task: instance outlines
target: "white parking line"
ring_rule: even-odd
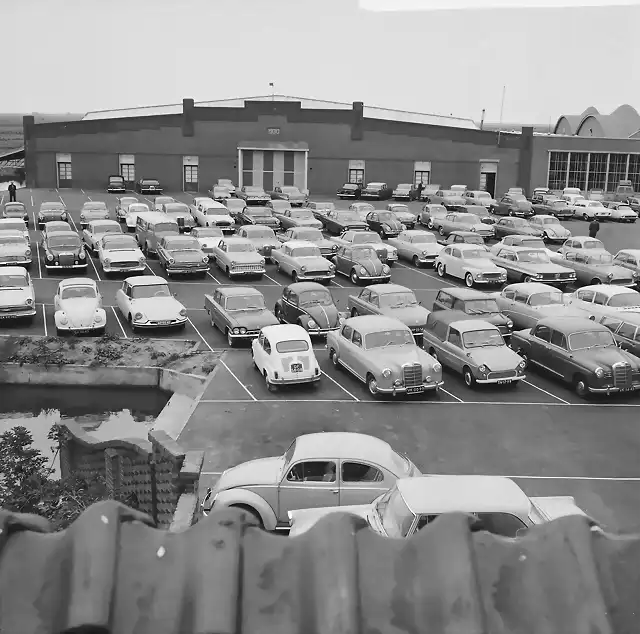
[[[88,253],[86,253],[86,256],[89,260],[94,270],[97,277],[98,281],[102,281],[92,256]]]
[[[417,406],[429,405],[438,406],[478,406],[482,405],[487,406],[542,407],[593,407],[616,408],[639,408],[640,404],[626,404],[608,403],[604,404],[584,403],[565,403],[515,402],[454,401],[422,400],[410,400],[405,401],[397,400],[362,400],[358,402],[344,399],[277,399],[279,398],[261,400],[253,398],[252,400],[257,403],[325,403],[330,402],[356,405],[376,405],[382,403]],[[203,399],[201,403],[245,403],[250,402],[245,400]]]
[[[111,306],[112,311],[120,328],[125,339],[128,339],[128,335],[123,327],[119,317],[118,316],[115,307]]]
[[[48,331],[46,321],[46,309],[44,303],[42,306],[43,321],[45,338],[46,337],[48,336]]]
[[[440,390],[445,394],[453,398],[458,402],[460,403],[464,403],[464,401],[450,392],[441,387]]]
[[[85,195],[85,191],[81,188],[80,190],[83,195]]]
[[[229,373],[251,398],[253,402],[258,402],[258,400],[240,380],[237,376],[229,367],[224,361],[224,360],[220,358],[219,361],[225,368]]]
[[[156,275],[152,269],[150,267],[146,261],[145,262],[145,266],[149,271],[152,275],[156,276]]]
[[[65,202],[61,195],[59,193],[58,196],[62,204],[66,206]]]
[[[87,195],[88,200],[92,202],[93,202],[93,198],[92,200],[91,196]]]
[[[270,277],[270,276],[265,273],[264,276],[265,277],[275,283],[276,285],[281,286],[282,286],[281,284],[274,279]]]
[[[411,267],[410,267],[398,262],[395,266],[409,270],[438,281],[441,285],[445,283],[442,279],[437,276],[429,274],[424,271]]]
[[[207,270],[207,275],[213,279],[217,284],[222,285],[222,283],[214,276],[208,271]]]
[[[564,404],[568,405],[570,404],[569,402],[538,386],[528,381],[523,379],[523,381],[522,382],[538,390],[547,395],[552,397]]]
[[[340,288],[345,288],[344,286],[335,281],[335,279],[333,280],[331,280],[331,282]]]
[[[32,208],[34,206],[34,202],[33,195],[30,196],[31,200],[31,204]]]
[[[71,215],[68,212],[68,217],[76,232],[80,233],[76,224]]]
[[[354,399],[355,402],[360,402],[360,399],[359,399],[345,388],[329,375],[323,371],[321,370],[322,375],[326,377],[338,387],[345,393],[349,396]]]
[[[38,267],[38,271],[39,279],[42,279],[42,267],[40,258],[39,245],[37,241],[37,239],[35,242],[37,259]]]

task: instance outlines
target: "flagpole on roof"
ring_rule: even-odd
[[[275,99],[275,90],[274,83],[272,82],[270,82],[269,85],[271,87],[272,91],[271,90],[272,101],[276,100]]]

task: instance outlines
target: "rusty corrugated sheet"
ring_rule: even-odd
[[[111,501],[93,505],[66,531],[51,534],[45,520],[0,511],[0,632],[10,634],[74,632],[128,634],[403,634],[631,634],[639,631],[640,541],[637,537],[615,537],[591,530],[581,517],[565,518],[537,528],[518,540],[508,540],[483,533],[470,533],[465,516],[443,516],[408,541],[390,540],[373,533],[362,521],[340,513],[326,517],[309,532],[293,539],[261,532],[244,514],[234,510],[219,510],[183,533],[171,533],[150,527],[147,517]]]

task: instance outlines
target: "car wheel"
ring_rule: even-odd
[[[439,276],[444,278],[446,273],[445,265],[441,262],[440,261],[437,265],[437,272]]]
[[[227,341],[230,348],[234,348],[236,344],[236,342],[232,336],[231,331],[230,329],[227,329]]]
[[[355,307],[351,309],[351,317],[355,317],[358,316],[358,312],[356,308]]]
[[[367,384],[368,389],[370,394],[375,397],[379,396],[378,386],[377,382],[374,376],[369,373],[366,378]]]
[[[340,366],[337,353],[332,347],[329,351],[329,358],[333,366],[337,369],[341,368],[340,367]]]
[[[420,261],[417,255],[412,258],[412,262],[413,264],[416,268],[420,268]]]
[[[229,266],[226,266],[225,269],[225,273],[228,278],[231,279],[231,275]]]
[[[588,221],[589,219],[588,215],[585,212],[582,216],[582,217],[584,221]]]
[[[252,357],[252,363],[254,370],[260,372],[260,370],[257,365],[253,352],[253,348],[251,353]]]
[[[264,373],[265,384],[269,392],[276,392],[277,390],[277,386],[271,382],[266,371]]]
[[[515,351],[517,355],[518,354],[525,363],[525,367],[528,368],[529,364],[529,358],[527,354],[524,350],[520,349],[515,350]]]
[[[129,314],[128,319],[128,323],[132,332],[135,333],[137,332],[137,328],[133,323],[132,317],[131,314]]]
[[[598,285],[602,284],[602,280],[599,279],[599,278],[595,278],[591,280],[590,284],[593,285]]]
[[[574,389],[577,395],[582,398],[586,398],[589,395],[588,384],[584,376],[580,375],[577,375],[574,380]]]
[[[528,283],[530,283],[534,281],[532,277],[530,276],[525,275],[524,277],[523,275],[523,282]]]
[[[355,270],[352,270],[350,277],[351,282],[355,285],[359,285],[360,280]]]
[[[439,235],[444,237],[445,233],[444,229],[441,225],[438,230]]]
[[[508,215],[512,217],[515,216],[515,212],[513,210],[509,210],[509,211]]]
[[[468,273],[465,276],[465,283],[467,287],[472,288],[474,285],[474,280],[472,274]]]
[[[431,220],[428,220],[427,225],[426,225],[428,229],[433,230],[434,228],[434,226]]]
[[[235,508],[240,510],[244,512],[257,522],[260,529],[264,530],[264,524],[258,512],[254,509],[250,507],[245,505],[238,504],[236,505],[230,505],[229,508]]]
[[[543,231],[542,239],[545,241],[550,241],[550,239],[546,231],[544,233]]]
[[[299,280],[297,271],[293,271],[292,274],[292,281],[295,283],[297,283]]]
[[[470,388],[474,388],[476,385],[476,380],[473,374],[468,366],[465,366],[463,370],[463,378],[466,385]]]
[[[274,315],[275,315],[276,319],[282,324],[286,323],[282,315],[282,311],[281,311],[280,307],[276,307]]]

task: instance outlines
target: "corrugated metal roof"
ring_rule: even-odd
[[[456,117],[382,108],[365,104],[363,110],[363,117],[368,118],[441,126],[471,129],[479,129],[478,125],[470,118]],[[195,107],[220,107],[243,108],[246,101],[281,101],[300,102],[303,109],[326,109],[351,110],[353,106],[349,103],[314,99],[284,95],[264,95],[259,96],[195,102]],[[175,114],[181,114],[183,106],[179,103],[162,105],[123,109],[96,111],[88,112],[82,120],[120,118]]]
[[[392,540],[375,534],[359,519],[343,514],[329,515],[308,532],[293,539],[262,532],[239,510],[219,510],[181,534],[151,528],[148,518],[114,502],[94,504],[66,531],[49,535],[46,520],[0,511],[0,631],[12,634],[51,634],[61,632],[98,632],[124,634],[402,634],[632,634],[640,628],[640,612],[637,607],[640,584],[640,537],[609,536],[589,528],[586,520],[573,516],[533,528],[528,535],[512,541],[485,533],[471,533],[465,515],[442,516],[408,541]]]

